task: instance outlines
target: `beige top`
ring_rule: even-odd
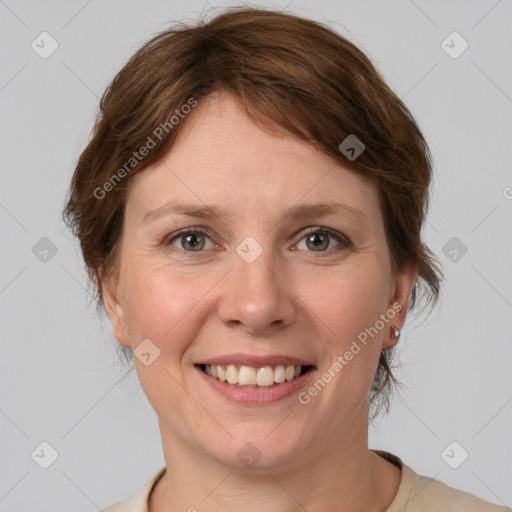
[[[402,469],[402,479],[395,498],[386,512],[510,512],[510,509],[487,502],[471,494],[448,486],[440,481],[416,474],[413,470],[404,464],[397,456],[384,451],[372,450],[376,453],[398,466]],[[148,512],[148,499],[155,484],[165,473],[167,467],[162,467],[136,495],[131,498],[115,504],[107,508],[102,512]]]

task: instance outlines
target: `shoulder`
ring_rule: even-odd
[[[486,501],[470,493],[451,487],[436,479],[417,474],[410,468],[405,465],[402,471],[409,474],[409,478],[412,482],[409,498],[410,508],[405,508],[404,512],[409,510],[420,512],[426,511],[433,512],[441,511],[446,512],[502,512],[508,509]]]
[[[486,501],[470,493],[451,487],[436,479],[417,474],[397,457],[386,452],[378,452],[378,454],[400,466],[402,470],[402,480],[396,495],[387,512],[501,512],[510,511],[510,509]]]
[[[101,512],[148,512],[148,500],[152,490],[158,481],[165,473],[167,467],[163,467],[133,496],[125,500],[116,503],[102,510]]]

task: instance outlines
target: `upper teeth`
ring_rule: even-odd
[[[300,375],[302,366],[287,365],[289,366],[278,365],[274,368],[270,366],[259,367],[228,365],[205,365],[205,372],[214,378],[232,384],[243,386],[255,385],[262,386],[270,386],[276,383],[282,383],[286,381],[291,381]]]

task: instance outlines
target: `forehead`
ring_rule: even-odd
[[[274,131],[268,133],[249,118],[236,98],[225,93],[217,93],[202,101],[183,121],[184,125],[172,147],[159,161],[133,177],[128,196],[128,203],[137,209],[138,217],[173,200],[201,205],[212,205],[233,206],[240,215],[240,208],[245,212],[251,209],[267,210],[286,209],[299,203],[326,202],[342,202],[348,206],[366,211],[369,217],[376,216],[379,203],[375,184],[365,177],[351,170],[335,159],[309,144],[282,131],[278,136]]]

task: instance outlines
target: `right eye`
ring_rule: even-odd
[[[198,229],[185,229],[171,236],[166,243],[187,252],[200,252],[204,249],[208,241],[212,244],[205,249],[209,249],[213,248],[214,244],[205,232]]]

